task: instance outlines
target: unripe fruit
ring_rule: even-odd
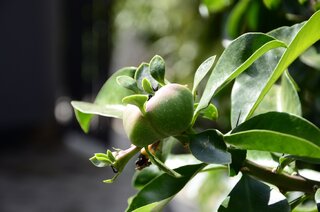
[[[144,115],[141,112],[139,108],[133,105],[127,105],[126,109],[123,115],[123,121],[125,132],[133,144],[141,147],[146,146],[166,137],[177,135],[187,129],[191,122],[193,115],[193,97],[190,91],[184,86],[177,84],[168,84],[159,89],[151,99],[146,104],[146,111]]]

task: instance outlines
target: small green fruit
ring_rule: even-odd
[[[126,134],[134,145],[142,147],[146,146],[166,137],[177,135],[187,129],[190,125],[193,115],[193,97],[190,91],[184,86],[177,84],[168,84],[159,89],[151,99],[146,102],[146,112],[144,116],[137,106],[131,105],[127,105],[126,109],[123,115],[123,123]]]

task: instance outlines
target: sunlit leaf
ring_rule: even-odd
[[[126,96],[134,94],[134,92],[123,87],[117,83],[117,78],[120,76],[124,76],[133,77],[135,72],[136,68],[132,67],[127,67],[119,70],[110,77],[105,83],[98,93],[94,103],[78,102],[76,101],[72,102],[72,106],[74,106],[76,117],[83,131],[87,133],[89,130],[90,123],[93,115],[100,115],[117,118],[121,118],[122,116],[123,106],[122,99]]]
[[[243,131],[254,129],[259,129],[270,130],[291,135],[303,138],[310,141],[319,146],[320,146],[320,129],[312,123],[302,117],[291,114],[278,112],[268,112],[254,117],[240,125],[233,130],[231,134]]]
[[[273,112],[262,114],[254,117],[240,125],[231,132],[231,134],[224,136],[225,141],[230,144],[242,149],[254,150],[258,150],[290,154],[304,157],[315,158],[320,158],[320,130],[314,125],[308,121],[298,116],[285,113]]]
[[[200,83],[203,79],[208,73],[211,69],[215,60],[215,57],[217,56],[212,56],[205,60],[199,67],[196,72],[194,76],[194,80],[193,85],[192,94],[195,95],[197,89]]]
[[[125,107],[124,108],[124,105],[117,104],[119,105],[112,104],[114,105],[102,105],[86,102],[76,101],[72,101],[71,104],[74,108],[76,110],[84,114],[91,114],[105,116],[105,117],[122,118],[122,114]],[[85,118],[79,118],[82,120]]]
[[[205,108],[209,105],[210,101],[215,94],[236,77],[242,72],[248,68],[253,62],[264,54],[271,49],[279,47],[285,47],[285,44],[269,36],[262,33],[248,33],[241,36],[232,42],[225,50],[219,59],[210,76],[198,106],[195,112],[196,115],[200,110]]]
[[[278,49],[272,50],[260,58],[245,72],[240,75],[235,82],[232,92],[231,123],[233,128],[235,127],[240,113],[241,115],[239,122],[240,123],[249,118],[267,93],[273,85],[286,69],[298,56],[315,42],[320,39],[320,29],[318,26],[320,22],[320,11],[317,11],[307,22],[289,27],[283,27],[268,33],[272,36],[286,43],[289,43],[288,48],[283,52],[279,51]]]

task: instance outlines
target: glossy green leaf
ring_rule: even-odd
[[[231,100],[231,124],[233,129],[237,123],[242,123],[248,116],[252,108],[255,103],[255,101],[259,98],[260,92],[265,86],[268,82],[268,80],[285,50],[286,49],[278,48],[269,51],[264,55],[256,61],[244,72],[236,79],[232,89]],[[289,44],[304,24],[298,24],[291,27],[282,27],[269,33],[273,36],[283,41],[287,44]],[[278,86],[273,85],[271,90],[270,97],[267,96],[267,101],[271,101],[270,106],[277,110],[277,104],[273,103],[272,102],[273,97],[270,98],[271,95],[277,95],[281,92]]]
[[[299,116],[291,114],[278,112],[269,112],[267,113],[261,114],[252,118],[244,123],[240,125],[230,133],[233,134],[238,132],[250,130],[255,129],[269,130],[291,135],[303,138],[310,141],[320,147],[320,129],[312,123],[305,119]]]
[[[235,128],[229,135],[225,135],[224,139],[228,143],[242,149],[267,151],[283,153],[312,158],[320,158],[320,130],[314,125],[308,121],[300,117],[291,114],[275,112],[271,112],[263,114],[254,117]]]
[[[197,89],[200,83],[203,79],[208,73],[211,69],[214,63],[216,56],[212,56],[205,60],[198,68],[194,76],[194,80],[193,85],[192,94],[195,96]]]
[[[232,128],[235,127],[240,113],[241,115],[239,121],[240,123],[249,118],[267,93],[284,71],[298,56],[315,42],[320,39],[320,29],[318,26],[320,22],[320,11],[317,11],[307,22],[289,27],[283,27],[269,33],[272,36],[286,43],[289,43],[288,48],[283,52],[276,50],[272,50],[259,59],[245,72],[238,77],[233,87],[232,94],[231,118]]]
[[[150,182],[144,187],[134,196],[129,205],[126,211],[133,211],[140,208],[150,204],[155,203],[162,204],[161,201],[173,198],[189,181],[189,180],[205,166],[204,164],[198,164],[194,165],[190,165],[184,166],[174,170],[183,176],[180,178],[176,178],[165,173],[159,176]]]
[[[159,87],[159,86],[158,82],[152,77],[150,71],[149,64],[145,63],[142,63],[137,69],[137,70],[134,77],[137,83],[137,85],[140,90],[144,90],[142,84],[143,79],[148,79],[151,84],[154,90],[155,89]]]
[[[76,117],[83,131],[87,133],[89,130],[90,123],[93,115],[101,115],[110,117],[121,118],[122,116],[122,112],[123,108],[122,99],[126,96],[134,94],[134,92],[125,88],[121,86],[117,83],[117,77],[124,76],[133,77],[135,72],[136,68],[132,67],[125,67],[127,68],[120,69],[109,78],[100,90],[93,104],[89,103],[81,102],[75,102],[77,101],[72,102],[72,106],[74,106],[75,112]]]
[[[162,57],[158,55],[157,55],[153,57],[150,62],[150,73],[152,77],[156,80],[163,86],[165,83],[165,63]]]
[[[290,211],[290,207],[285,197],[280,192],[275,189],[271,189],[269,186],[246,175],[243,175],[241,179],[233,189],[229,195],[228,199],[225,203],[225,207],[220,205],[219,212],[233,212],[238,211],[255,212],[259,211],[268,212],[283,212]]]
[[[140,91],[135,80],[131,77],[127,76],[120,76],[116,78],[118,84],[123,87],[133,91],[135,93],[140,93]]]
[[[315,47],[311,46],[310,48],[303,53],[300,57],[300,59],[301,61],[309,66],[318,70],[320,70],[320,54]]]
[[[206,163],[221,164],[227,164],[231,163],[231,154],[225,150],[227,149],[225,142],[224,144],[224,142],[222,134],[216,130],[208,130],[191,136],[189,146],[191,152],[197,159]]]
[[[249,130],[229,135],[225,137],[225,141],[231,145],[242,149],[253,150],[257,150],[275,152],[289,154],[297,155],[298,156],[316,158],[320,159],[320,147],[309,141],[298,137],[273,131],[263,130]]]
[[[212,97],[228,83],[249,67],[253,62],[264,54],[271,49],[279,47],[285,47],[285,44],[269,36],[262,33],[248,33],[241,36],[232,42],[225,50],[219,59],[210,76],[198,106],[195,112],[196,115],[197,113],[208,106]]]
[[[136,95],[131,95],[123,98],[122,102],[125,104],[131,104],[137,106],[140,110],[142,114],[145,114],[146,110],[145,105],[148,99],[148,95],[138,94],[134,94]]]

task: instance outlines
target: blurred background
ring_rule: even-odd
[[[90,211],[123,211],[127,206],[127,199],[136,192],[131,186],[131,177],[134,172],[134,160],[113,185],[103,184],[102,180],[113,176],[112,170],[94,168],[88,159],[96,152],[103,152],[110,147],[127,148],[130,144],[122,131],[121,122],[103,118],[96,118],[93,122],[89,134],[84,134],[76,122],[70,103],[71,100],[93,101],[100,88],[109,76],[118,69],[125,66],[137,66],[144,61],[148,61],[157,53],[166,60],[166,77],[171,81],[191,85],[194,73],[201,62],[212,55],[220,55],[228,42],[245,32],[252,31],[267,32],[280,26],[289,25],[307,20],[320,6],[319,0],[161,0],[51,0],[43,1],[1,0],[0,5],[0,141],[0,211],[6,212],[51,211],[81,212]],[[301,89],[300,96],[303,107],[303,116],[320,127],[320,75],[319,42],[314,48],[294,63],[289,70]],[[215,123],[205,123],[226,132],[229,128],[230,86],[220,93],[214,100],[220,114],[219,120]],[[186,206],[177,200],[168,207],[167,211],[209,210],[198,204],[206,197],[202,196],[192,205]]]

